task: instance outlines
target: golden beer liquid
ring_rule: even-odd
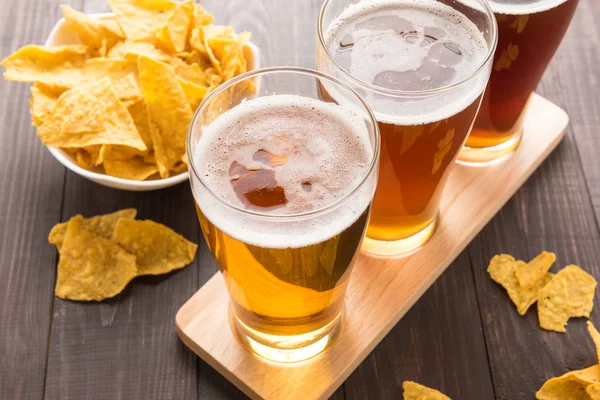
[[[536,13],[515,15],[500,13],[495,13],[498,24],[498,44],[495,54],[491,76],[473,129],[466,142],[466,146],[472,148],[486,148],[503,144],[521,134],[524,115],[529,98],[539,83],[548,65],[559,45],[569,25],[579,0],[568,0],[558,6]]]

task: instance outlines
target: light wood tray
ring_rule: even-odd
[[[430,241],[421,249],[409,257],[393,259],[375,259],[362,254],[354,267],[346,297],[346,315],[338,338],[328,349],[313,359],[294,365],[272,364],[253,356],[238,344],[230,330],[227,317],[228,297],[220,272],[214,276],[181,307],[176,317],[177,330],[181,340],[199,356],[252,398],[281,399],[320,399],[329,397],[365,358],[419,298],[500,209],[558,144],[564,136],[569,117],[564,111],[544,98],[534,94],[525,123],[525,135],[522,144],[510,158],[499,164],[483,167],[456,166],[443,193],[439,226]]]

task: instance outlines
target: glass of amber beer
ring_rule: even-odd
[[[498,25],[498,43],[491,75],[480,110],[471,133],[459,155],[459,161],[482,164],[499,159],[510,154],[518,147],[523,135],[523,122],[529,100],[560,43],[569,25],[579,0],[490,0],[490,4],[495,13]]]
[[[378,176],[380,140],[377,123],[370,109],[354,91],[336,79],[316,71],[288,67],[257,70],[240,76],[222,85],[204,101],[191,122],[187,145],[187,153],[191,168],[190,179],[200,224],[208,246],[219,264],[230,298],[229,318],[232,329],[242,344],[256,354],[272,361],[291,362],[303,360],[321,352],[338,332],[344,309],[344,298],[351,271],[366,230]],[[341,96],[335,103],[319,99],[318,84],[336,91]]]
[[[492,11],[485,0],[327,0],[322,7],[318,23],[318,68],[346,83],[360,94],[371,107],[378,121],[382,142],[379,180],[363,250],[373,255],[386,256],[404,255],[428,241],[435,228],[441,196],[456,157],[471,128],[490,74],[492,57],[497,41],[497,25]],[[321,97],[337,101],[339,94],[322,86]]]

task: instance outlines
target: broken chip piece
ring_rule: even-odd
[[[547,273],[556,259],[555,253],[544,251],[526,264],[519,267],[515,274],[521,287],[528,288],[534,287]]]
[[[419,384],[415,382],[409,381],[404,381],[402,385],[404,391],[403,394],[403,400],[450,400],[450,398],[438,391]]]

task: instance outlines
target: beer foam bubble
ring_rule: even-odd
[[[463,14],[443,3],[424,0],[363,0],[346,8],[338,17],[334,19],[324,33],[324,39],[330,53],[345,70],[358,80],[385,89],[400,90],[405,92],[435,89],[452,85],[472,74],[487,56],[488,48],[485,38],[477,26]],[[371,106],[380,122],[409,125],[419,125],[438,121],[453,116],[468,107],[482,94],[487,82],[487,73],[483,73],[449,91],[433,96],[407,96],[380,94],[366,87],[354,86]],[[319,60],[321,71],[335,74],[335,69],[322,56]],[[472,2],[464,0],[463,6],[478,9]],[[335,98],[336,94],[333,89],[330,94]]]
[[[222,114],[208,126],[201,126],[202,134],[197,144],[193,161],[204,184],[196,183],[193,188],[197,203],[205,217],[228,235],[247,243],[265,247],[298,247],[321,242],[338,234],[355,222],[366,209],[371,201],[374,185],[364,185],[337,209],[314,218],[294,217],[294,215],[321,209],[345,197],[361,184],[369,170],[374,150],[365,122],[354,111],[338,105],[296,95],[271,95],[249,100]],[[266,169],[273,172],[278,186],[284,188],[287,204],[273,210],[250,210],[267,216],[251,215],[223,205],[222,201],[242,209],[244,205],[237,196],[231,182],[230,167],[234,162],[250,170]],[[261,151],[285,158],[285,162],[273,166],[254,156]],[[310,181],[310,191],[302,185]],[[268,214],[277,214],[278,218],[269,218]]]
[[[559,6],[570,0],[524,0],[490,0],[490,5],[495,13],[510,15],[521,15],[538,13],[546,11]]]

